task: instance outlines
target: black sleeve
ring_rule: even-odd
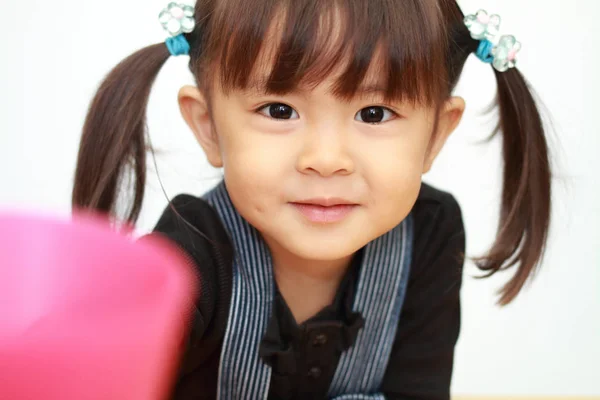
[[[180,195],[173,199],[160,218],[152,234],[159,234],[165,237],[178,247],[194,268],[197,275],[199,291],[191,320],[180,373],[183,377],[195,370],[212,357],[214,352],[219,350],[226,326],[231,294],[231,259],[232,255],[229,238],[218,216],[212,207],[201,199],[186,195]]]
[[[462,272],[465,249],[465,233],[460,208],[452,196],[425,186],[423,196],[413,209],[415,232],[413,251],[413,259],[407,291],[395,341],[382,386],[382,390],[387,399],[410,400],[448,400],[450,396],[450,385],[453,367],[454,350],[460,330],[460,304],[459,295],[462,279]]]

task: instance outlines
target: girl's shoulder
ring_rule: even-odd
[[[422,279],[426,281],[440,281],[434,277],[445,277],[447,282],[460,283],[466,248],[465,232],[461,209],[458,202],[452,194],[424,183],[412,212],[414,220],[413,269],[411,275],[412,280]]]
[[[460,212],[460,208],[457,201],[454,196],[450,193],[439,189],[433,186],[423,182],[420,190],[416,205],[415,206],[419,205],[419,203],[426,203],[431,205],[440,207],[444,208],[453,209],[457,212]]]
[[[226,327],[231,296],[233,248],[228,235],[216,211],[203,199],[187,194],[182,194],[173,198],[160,217],[152,234],[165,237],[182,250],[184,257],[190,261],[198,276],[200,291],[194,312],[189,340],[184,362],[182,366],[184,374],[211,359],[218,350]]]
[[[461,208],[455,197],[450,193],[436,188],[428,184],[423,183],[416,202],[413,208],[412,213],[415,220],[415,227],[416,233],[422,235],[426,233],[437,236],[464,234],[464,227]]]

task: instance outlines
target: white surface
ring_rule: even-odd
[[[505,276],[483,281],[468,278],[478,272],[469,263],[463,291],[463,329],[457,348],[453,392],[465,394],[549,394],[600,395],[600,234],[600,189],[598,183],[600,136],[597,126],[600,56],[600,33],[596,27],[600,4],[597,0],[574,0],[567,3],[536,0],[462,0],[461,4],[466,13],[482,8],[502,14],[504,31],[515,34],[525,44],[520,56],[520,69],[530,79],[551,113],[556,130],[551,139],[556,169],[553,221],[547,255],[537,280],[514,304],[504,309],[496,308],[494,292],[504,282]],[[3,1],[3,14],[0,73],[0,206],[40,210],[62,214],[69,213],[70,192],[81,126],[89,101],[100,80],[117,62],[139,48],[165,39],[156,18],[165,2],[155,0],[53,1],[30,0],[26,2]],[[426,180],[455,194],[462,205],[468,237],[468,256],[478,255],[491,244],[497,220],[500,156],[498,141],[483,146],[474,143],[489,134],[489,119],[478,115],[494,96],[495,86],[492,71],[473,57],[466,67],[458,92],[467,99],[468,111],[464,121],[450,141]],[[178,87],[191,81],[186,58],[171,59],[162,71],[153,91],[148,114],[153,143],[166,152],[158,158],[161,178],[169,197],[182,191],[199,194],[215,182],[218,173],[210,170],[178,112],[176,98]],[[151,227],[166,201],[153,175],[140,225],[143,230]]]

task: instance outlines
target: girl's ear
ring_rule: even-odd
[[[432,136],[430,146],[424,162],[423,173],[429,172],[435,159],[438,155],[450,135],[457,127],[461,119],[465,109],[465,102],[463,98],[459,97],[450,97],[442,107],[439,116],[437,129]]]
[[[193,132],[197,140],[203,149],[210,164],[214,167],[219,168],[223,166],[222,158],[218,138],[215,132],[213,121],[211,117],[209,104],[205,95],[196,86],[185,86],[180,89],[178,96],[180,111],[187,124]]]

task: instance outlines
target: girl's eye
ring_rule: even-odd
[[[388,121],[397,114],[392,111],[382,106],[372,106],[361,109],[356,115],[355,119],[359,121],[371,124],[377,124]]]
[[[291,107],[285,104],[279,103],[273,103],[265,106],[259,109],[258,112],[270,118],[282,120],[297,119],[298,115],[296,111]]]

